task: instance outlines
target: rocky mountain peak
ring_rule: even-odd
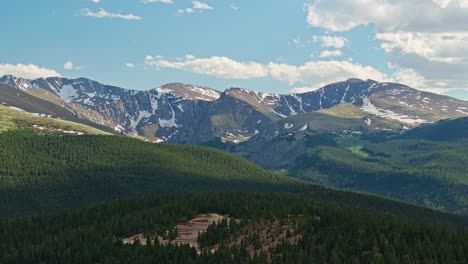
[[[202,101],[214,101],[219,99],[221,94],[220,92],[210,88],[188,84],[180,83],[170,83],[155,89],[158,92],[168,94],[173,94],[182,97],[187,100]]]
[[[12,75],[6,75],[0,78],[0,83],[13,87],[23,90],[26,90],[33,87],[32,86],[30,80],[23,78],[16,77]]]
[[[344,82],[349,83],[357,83],[364,82],[366,81],[356,78],[352,78],[348,79]]]

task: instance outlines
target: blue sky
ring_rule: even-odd
[[[402,81],[420,89],[463,96],[466,81],[461,74],[451,72],[445,79],[444,70],[466,63],[465,49],[459,47],[465,40],[465,33],[454,24],[440,25],[439,32],[426,32],[424,28],[413,28],[396,14],[394,21],[356,11],[350,12],[351,19],[343,17],[341,8],[372,9],[391,8],[400,1],[375,0],[378,6],[369,5],[363,0],[347,0],[309,1],[299,0],[277,1],[259,0],[255,1],[241,0],[226,1],[214,0],[193,1],[185,0],[166,0],[147,3],[143,0],[67,0],[3,0],[2,9],[7,10],[0,19],[0,28],[4,35],[0,52],[0,74],[15,73],[24,77],[35,77],[59,74],[67,78],[84,77],[132,89],[149,89],[171,82],[184,82],[207,86],[220,90],[232,87],[244,87],[262,91],[281,93],[297,92],[315,89],[327,83],[353,77],[377,79],[381,81]],[[438,9],[443,17],[456,12],[467,18],[464,0],[446,4],[447,0],[420,0],[428,2],[418,10],[432,12],[432,7]],[[439,51],[449,44],[461,49],[459,57]],[[439,35],[445,32],[456,35],[456,43],[438,43],[442,38],[454,42],[452,36]],[[402,1],[398,7],[409,12],[412,6]],[[416,25],[424,22],[433,27],[427,19],[422,21],[410,21]],[[428,61],[434,65],[428,68]]]

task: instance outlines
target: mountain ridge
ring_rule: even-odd
[[[311,92],[294,94],[281,94],[265,93],[242,88],[230,88],[222,92],[206,87],[180,83],[170,83],[154,89],[139,91],[106,85],[85,78],[71,79],[53,77],[29,80],[12,76],[0,77],[0,82],[35,96],[52,102],[68,110],[78,117],[109,127],[118,132],[141,137],[157,142],[190,143],[200,144],[220,137],[231,138],[233,142],[250,138],[271,127],[275,122],[294,116],[329,109],[341,104],[353,104],[368,115],[401,123],[404,128],[408,129],[427,123],[433,123],[442,119],[463,117],[468,116],[468,103],[457,99],[416,90],[405,85],[393,83],[381,83],[371,80],[350,79],[342,82],[333,83]],[[392,129],[385,127],[381,129]]]

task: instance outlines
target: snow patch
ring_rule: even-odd
[[[95,106],[95,105],[91,100],[90,98],[87,98],[81,102],[84,104],[90,106]]]
[[[193,91],[202,95],[203,95],[200,100],[213,101],[218,100],[220,97],[220,93],[216,91],[209,89],[199,87],[195,86],[190,86],[189,89]]]
[[[151,95],[150,99],[151,107],[153,114],[155,114],[158,108],[158,104],[157,97],[155,97]]]
[[[119,132],[125,131],[125,128],[119,124],[115,126],[114,129],[115,131],[121,133]]]
[[[184,112],[183,106],[180,104],[178,104],[177,107],[181,112]]]
[[[363,121],[368,125],[366,126],[371,126],[372,122],[372,120],[370,118],[366,117],[367,118]]]
[[[345,99],[348,92],[350,88],[350,86],[349,84],[346,88],[342,98],[340,102],[343,103],[345,103]]]
[[[290,111],[290,115],[293,116],[298,114],[291,106],[286,98],[285,99],[286,103]]]
[[[456,112],[463,113],[461,114],[468,115],[468,112],[464,111],[459,108],[459,109],[456,110]]]
[[[219,99],[221,95],[219,92],[211,89],[196,86],[192,85],[183,85],[184,90],[180,91],[176,91],[175,89],[171,89],[170,87],[162,87],[155,89],[159,93],[168,94],[172,94],[184,97],[184,98],[205,101],[214,101]]]
[[[91,93],[85,93],[88,97],[93,98],[95,97],[97,93],[95,92]]]
[[[287,118],[287,116],[283,114],[279,113],[274,110],[272,110],[275,114],[283,118]]]
[[[302,132],[303,132],[307,130],[308,128],[308,124],[305,124],[302,128],[297,131]]]
[[[158,118],[160,128],[161,127],[167,128],[171,128],[173,127],[177,128],[179,127],[176,122],[177,121],[175,116],[175,112],[171,104],[169,102],[169,105],[171,109],[172,116],[171,119],[167,120]]]
[[[131,119],[130,122],[131,122],[130,126],[137,136],[137,134],[136,129],[139,124],[143,118],[147,118],[151,116],[151,115],[152,114],[147,111],[139,111],[139,112],[136,119]]]
[[[22,109],[17,107],[11,106],[8,107],[10,108],[17,111],[24,112],[26,112]]]
[[[75,99],[79,96],[76,91],[75,88],[69,85],[64,85],[58,94],[62,100],[63,100],[66,102],[70,102],[73,100],[71,99]]]
[[[290,129],[294,127],[294,124],[286,123],[284,125],[284,129]]]
[[[386,110],[377,108],[375,105],[373,105],[369,98],[363,98],[363,106],[360,108],[364,111],[368,113],[373,114],[380,117],[393,120],[396,120],[403,123],[410,124],[417,124],[428,123],[428,121],[417,117],[412,117],[408,115],[404,115],[396,113],[390,110]]]

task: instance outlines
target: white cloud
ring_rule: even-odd
[[[415,88],[421,88],[424,83],[426,82],[425,78],[412,69],[400,69],[395,73],[394,77],[395,81],[399,82],[412,87]]]
[[[432,32],[459,31],[466,31],[466,25],[461,21],[466,21],[468,13],[467,4],[468,1],[452,0],[449,4],[441,3],[448,1],[417,0],[419,1],[396,0],[314,0],[308,7],[308,16],[307,21],[311,26],[324,28],[333,31],[346,31],[360,25],[374,24],[378,32],[394,32],[398,31],[415,32]]]
[[[124,65],[128,68],[134,68],[137,66],[135,64],[131,63],[127,63]]]
[[[157,59],[149,61],[147,59],[146,64],[159,68],[169,68],[182,70],[199,74],[214,76],[219,78],[236,79],[247,79],[267,76],[268,72],[262,64],[251,62],[238,62],[226,57],[219,57],[216,56],[208,58],[196,58],[179,61],[172,61],[161,59]]]
[[[114,18],[126,20],[132,21],[130,20],[141,20],[142,18],[133,14],[125,14],[115,13],[111,13],[107,11],[102,8],[101,8],[97,11],[93,11],[89,9],[83,9],[81,13],[84,17],[85,16],[100,18]]]
[[[61,77],[61,74],[54,70],[46,68],[31,64],[0,64],[0,76],[7,75],[12,75],[23,78],[32,79],[51,77]]]
[[[349,42],[346,38],[337,36],[330,36],[327,35],[323,36],[315,36],[312,38],[313,42],[320,42],[322,47],[331,48],[341,49],[345,47]]]
[[[191,2],[193,3],[193,7],[194,9],[205,10],[212,10],[215,9],[208,4],[203,2],[197,1],[196,1]]]
[[[67,61],[64,65],[64,69],[67,70],[73,70],[74,68],[72,61]]]
[[[177,13],[180,15],[185,14],[190,14],[195,12],[196,11],[201,12],[209,10],[213,10],[214,8],[208,4],[203,2],[197,1],[192,1],[192,7],[190,7],[182,9],[178,9]]]
[[[453,89],[468,88],[468,27],[468,0],[420,0],[416,1],[398,0],[313,0],[308,6],[308,16],[307,20],[310,25],[332,31],[347,31],[362,25],[372,25],[375,30],[375,37],[382,42],[381,48],[388,53],[389,61],[400,69],[395,75],[401,79],[411,83],[420,89],[440,91],[444,89]]]
[[[379,81],[384,81],[389,79],[386,75],[374,68],[369,66],[364,66],[359,64],[355,64],[348,61],[311,61],[300,66],[296,66],[285,64],[270,63],[268,66],[270,76],[274,79],[290,84],[288,85],[303,84],[313,87],[320,87],[327,84],[340,81],[351,78],[372,79]]]
[[[64,66],[63,66],[65,70],[71,71],[69,70],[81,70],[85,67],[81,66],[75,66],[72,61],[68,61],[66,62],[65,62]]]
[[[168,4],[172,4],[175,2],[172,0],[142,0],[139,2],[146,3],[157,3]]]
[[[454,63],[434,61],[430,61],[427,59],[417,55],[411,54],[407,54],[397,51],[393,51],[388,54],[393,67],[397,70],[396,76],[399,70],[404,69],[412,70],[413,71],[424,78],[424,82],[420,81],[419,86],[416,81],[411,84],[421,90],[433,91],[438,93],[442,93],[441,90],[444,89],[445,91],[461,89],[468,89],[468,80],[467,76],[468,68],[468,63]]]
[[[184,14],[185,13],[189,14],[194,12],[195,10],[192,8],[187,8],[183,9],[179,9],[177,12],[180,14]]]
[[[187,59],[180,61],[172,61],[160,59],[146,60],[146,64],[158,68],[156,69],[165,68],[176,69],[194,73],[212,76],[219,78],[232,79],[248,79],[268,77],[278,81],[293,85],[299,84],[314,88],[317,88],[330,83],[344,80],[350,78],[372,79],[380,81],[384,81],[390,79],[385,75],[372,67],[364,66],[347,61],[312,61],[300,66],[291,65],[283,63],[272,62],[264,64],[256,62],[239,62],[226,57],[215,57]]]
[[[421,75],[413,69],[401,68],[394,74],[393,79],[395,82],[402,83],[409,86],[420,90],[439,94],[443,94],[447,93],[451,89],[447,87],[448,83],[439,81],[440,82],[436,82],[427,80]]]
[[[427,33],[413,32],[402,32],[380,33],[376,34],[377,38],[383,41],[382,47],[385,51],[389,52],[395,49],[398,49],[405,53],[412,53],[423,57],[431,61],[438,61],[452,63],[460,62],[468,59],[468,31],[466,32]]]
[[[342,52],[339,50],[326,50],[322,52],[321,52],[319,56],[320,58],[337,57],[338,57],[342,55]]]
[[[97,4],[100,3],[100,0],[89,0],[92,2]]]

